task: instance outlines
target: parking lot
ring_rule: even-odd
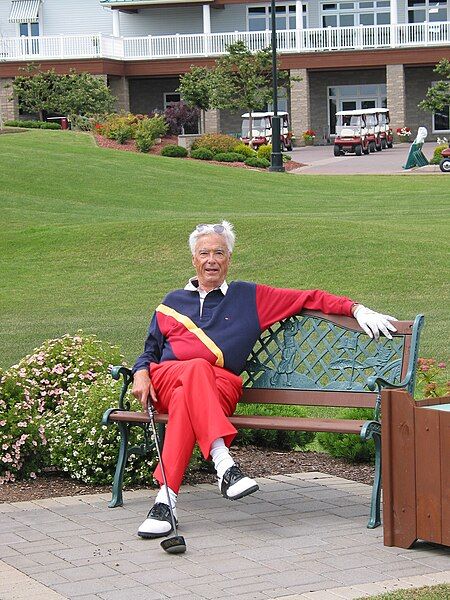
[[[354,174],[382,174],[441,173],[438,166],[428,166],[405,171],[402,167],[406,162],[410,144],[403,143],[396,145],[392,148],[359,157],[353,154],[348,154],[338,157],[333,156],[333,145],[323,146],[307,146],[295,149],[290,153],[294,161],[308,165],[293,172],[300,174],[341,174],[345,175]],[[433,141],[424,144],[423,151],[428,160],[432,158],[434,149],[436,145]]]

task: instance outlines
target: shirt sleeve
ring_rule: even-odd
[[[262,331],[274,323],[282,319],[298,314],[302,309],[317,310],[321,311],[326,314],[332,314],[352,316],[351,309],[355,301],[343,296],[336,296],[325,291],[321,290],[300,290],[277,288],[259,284],[256,287],[256,299],[257,313]]]
[[[152,317],[144,347],[144,351],[137,359],[132,369],[133,374],[140,370],[148,370],[150,363],[159,363],[161,358],[164,341],[164,337],[160,331],[155,313]]]

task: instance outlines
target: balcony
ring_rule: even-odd
[[[62,36],[50,36],[11,38],[0,38],[0,62],[95,58],[104,58],[120,60],[144,60],[209,57],[216,57],[225,53],[227,46],[239,40],[244,41],[249,48],[254,51],[270,46],[271,40],[271,31],[261,32],[233,32],[202,34],[184,34],[138,37],[115,37],[101,34]],[[400,48],[406,48],[450,45],[450,22],[326,28],[277,31],[278,49],[281,54]]]

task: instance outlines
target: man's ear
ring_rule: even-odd
[[[192,257],[192,264],[195,268],[195,258],[193,254]]]

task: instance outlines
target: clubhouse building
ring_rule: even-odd
[[[180,76],[193,65],[212,65],[230,43],[241,39],[253,50],[269,47],[271,22],[270,1],[245,0],[0,0],[0,110],[4,120],[19,117],[18,101],[11,98],[11,90],[7,87],[22,67],[32,62],[61,73],[73,68],[103,77],[117,99],[117,108],[135,113],[149,113],[181,99],[177,90]],[[393,128],[408,126],[415,133],[421,124],[427,127],[430,140],[450,135],[450,107],[431,116],[416,107],[437,77],[432,68],[442,58],[450,59],[450,0],[276,0],[276,22],[281,65],[299,80],[293,81],[290,90],[280,90],[280,109],[290,112],[294,135],[299,136],[307,129],[314,129],[318,143],[330,141],[335,133],[335,113],[340,110],[379,107],[389,107]],[[240,113],[234,114],[224,111],[208,111],[207,131],[240,132]]]

